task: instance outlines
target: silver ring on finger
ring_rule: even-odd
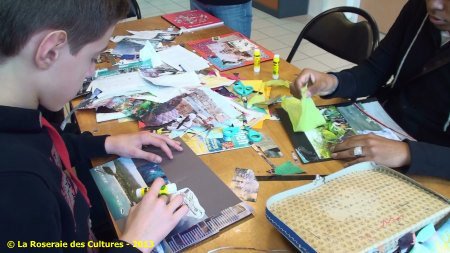
[[[353,153],[354,157],[361,157],[363,155],[362,148],[361,146],[358,146],[353,149]]]

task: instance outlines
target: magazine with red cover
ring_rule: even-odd
[[[253,53],[255,48],[259,48],[261,52],[261,62],[273,59],[273,53],[252,41],[237,31],[232,33],[206,39],[187,42],[188,45],[200,55],[213,64],[218,70],[223,71],[253,64]]]
[[[216,17],[211,15],[208,13],[201,10],[188,10],[179,12],[162,15],[163,18],[178,28],[186,32],[192,31],[209,28],[221,25],[223,25],[223,21]]]

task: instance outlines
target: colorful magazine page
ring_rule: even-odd
[[[326,120],[325,124],[312,130],[303,132],[294,132],[288,114],[281,108],[277,109],[278,114],[285,130],[286,130],[297,153],[300,157],[303,163],[318,162],[331,159],[331,154],[330,147],[339,143],[351,135],[366,134],[372,133],[387,138],[395,140],[411,139],[407,133],[398,126],[389,116],[375,99],[368,99],[354,103],[348,103],[319,107],[318,108]],[[377,111],[372,110],[377,107]]]
[[[184,142],[189,146],[196,155],[201,155],[220,152],[224,151],[237,149],[250,147],[250,142],[247,136],[247,132],[243,130],[240,131],[235,135],[231,137],[231,140],[225,140],[222,133],[222,128],[214,128],[214,129],[197,132],[189,132],[185,134],[181,137]]]
[[[189,32],[218,26],[223,25],[223,21],[216,17],[208,13],[201,10],[188,10],[184,11],[162,15],[162,19],[163,18],[181,30],[185,32]]]
[[[208,88],[200,87],[201,88],[189,89],[185,93],[174,98],[164,103],[154,103],[142,110],[135,116],[149,128],[158,128],[163,127],[169,130],[187,131],[194,127],[216,127],[224,125],[229,125],[231,121],[240,116],[241,112],[234,108],[227,99]]]
[[[136,189],[148,186],[159,176],[167,182],[176,183],[178,190],[174,195],[182,195],[185,203],[189,209],[188,213],[169,234],[161,244],[159,248],[163,248],[164,252],[178,252],[215,234],[224,228],[252,214],[253,209],[243,202],[186,146],[183,142],[182,144],[184,151],[180,152],[174,151],[174,160],[164,159],[162,163],[158,164],[138,159],[120,158],[96,167],[90,171],[104,199],[109,211],[122,232],[131,206],[141,201],[136,196]],[[161,150],[157,149],[147,150],[165,157]]]
[[[273,57],[273,53],[252,41],[238,32],[232,33],[206,39],[188,42],[187,43],[195,51],[214,65],[218,70],[223,71],[253,64],[253,53],[255,48],[259,48],[261,52],[261,62],[271,60]]]

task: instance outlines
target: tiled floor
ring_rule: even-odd
[[[286,59],[298,35],[307,22],[312,18],[306,15],[279,19],[254,8],[253,13],[252,34],[251,39],[272,51],[279,54],[282,58]],[[336,71],[353,66],[353,64],[326,52],[318,47],[307,41],[302,42],[292,62],[292,63],[300,68],[312,68],[321,71]],[[138,0],[143,18],[155,16],[189,9],[189,0]]]

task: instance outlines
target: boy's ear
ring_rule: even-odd
[[[67,32],[60,30],[56,31],[53,31],[47,34],[41,41],[36,52],[35,58],[35,62],[38,68],[42,69],[46,69],[50,67],[58,58],[60,54],[62,49],[63,49],[67,42]]]

